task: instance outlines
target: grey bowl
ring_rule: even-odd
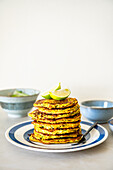
[[[81,112],[81,114],[89,120],[94,122],[97,121],[99,122],[97,123],[104,123],[109,122],[107,121],[113,117],[113,102],[105,100],[88,100],[90,101],[85,101],[81,102],[80,108]]]
[[[20,117],[27,116],[27,113],[32,109],[33,105],[33,104],[36,100],[40,92],[39,91],[39,90],[30,89],[24,88],[20,88],[16,89],[12,89],[0,90],[0,103],[3,110],[8,113],[8,116],[13,117]],[[10,97],[10,95],[12,95],[15,90],[21,91],[29,95],[30,96],[18,97]]]

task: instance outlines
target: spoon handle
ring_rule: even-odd
[[[96,126],[98,122],[95,122],[83,135],[84,137]]]

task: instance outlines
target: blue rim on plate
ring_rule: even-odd
[[[39,143],[34,143],[29,140],[29,133],[30,135],[33,131],[33,125],[30,123],[33,121],[24,121],[26,122],[22,122],[13,126],[8,129],[7,130],[5,134],[7,140],[11,143],[19,147],[30,150],[46,152],[69,152],[83,150],[90,148],[91,148],[98,145],[102,143],[106,140],[108,136],[108,132],[107,131],[103,126],[99,125],[98,125],[90,132],[88,138],[87,136],[87,140],[85,144],[81,144],[77,145],[73,143],[67,144],[51,144],[47,145]],[[81,121],[81,126],[83,134],[87,129],[93,124],[87,121]]]

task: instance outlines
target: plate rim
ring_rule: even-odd
[[[105,134],[103,138],[97,142],[92,144],[90,144],[86,146],[84,145],[78,148],[73,148],[73,145],[72,148],[68,149],[61,150],[59,149],[60,150],[55,149],[54,151],[54,149],[48,150],[44,148],[43,150],[43,148],[39,148],[27,146],[25,146],[16,142],[10,138],[9,133],[10,130],[15,127],[24,123],[29,123],[33,121],[31,120],[25,120],[27,121],[23,121],[15,124],[8,128],[5,133],[5,138],[6,136],[7,141],[14,145],[19,147],[20,148],[26,149],[29,150],[43,152],[54,152],[58,153],[67,152],[71,152],[85,150],[99,145],[105,141],[108,137],[108,132],[106,128],[99,124],[97,124],[97,126],[104,130]],[[93,122],[84,120],[81,120],[81,123],[84,123],[82,122],[93,124]],[[99,132],[100,134],[100,131]]]

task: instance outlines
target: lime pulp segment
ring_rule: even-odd
[[[56,100],[62,100],[68,97],[70,94],[71,93],[69,89],[62,89],[64,90],[59,90],[51,92],[48,93],[50,93],[50,97]]]
[[[61,89],[61,84],[60,82],[58,86],[56,86],[43,94],[42,97],[44,97],[46,99],[51,99],[50,93],[48,92],[55,91]]]

